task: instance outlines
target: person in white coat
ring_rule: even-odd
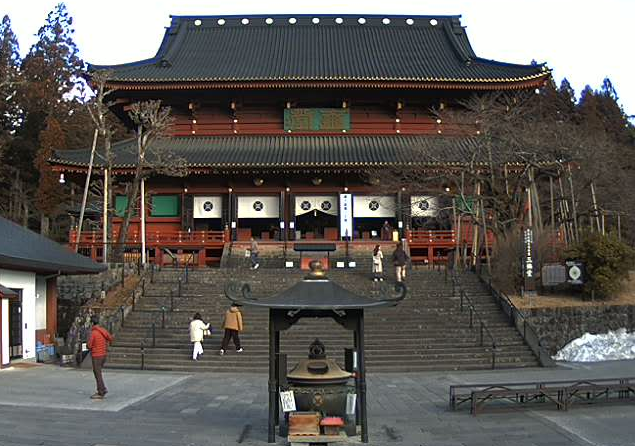
[[[196,313],[190,323],[189,329],[190,331],[190,339],[193,344],[193,348],[192,359],[197,362],[199,356],[203,354],[203,350],[202,341],[203,341],[205,332],[209,330],[210,324],[208,323],[204,323],[200,314],[201,313]]]
[[[373,281],[383,281],[383,254],[381,250],[381,245],[376,245],[373,251],[373,258],[372,267]]]

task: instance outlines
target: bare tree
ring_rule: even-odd
[[[135,126],[136,139],[137,143],[135,153],[136,166],[132,180],[129,184],[127,195],[127,206],[125,210],[117,244],[114,249],[113,256],[115,260],[121,260],[131,218],[137,201],[142,180],[153,174],[162,174],[172,176],[185,176],[187,172],[187,162],[179,157],[174,156],[165,140],[172,126],[173,120],[170,114],[170,107],[161,107],[161,102],[152,100],[133,104],[129,112],[130,117]]]
[[[92,74],[91,79],[91,84],[96,94],[95,100],[89,104],[88,110],[99,135],[103,142],[103,156],[105,163],[103,186],[103,190],[107,192],[104,201],[106,205],[105,213],[106,217],[106,224],[103,228],[105,235],[106,247],[112,240],[112,222],[114,214],[113,203],[113,170],[115,155],[112,149],[112,139],[115,132],[110,109],[115,102],[109,99],[115,90],[107,87],[107,79],[111,78],[111,73],[107,71],[100,71]]]

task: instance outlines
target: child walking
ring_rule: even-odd
[[[225,330],[223,339],[221,344],[220,355],[224,355],[230,340],[232,338],[237,352],[241,353],[243,350],[240,343],[239,334],[243,329],[243,321],[241,312],[237,305],[233,304],[226,312],[223,325],[224,330]]]
[[[190,338],[193,345],[193,349],[192,358],[194,361],[198,361],[200,355],[202,355],[204,351],[203,350],[202,341],[203,341],[205,332],[209,329],[210,325],[209,323],[205,324],[202,319],[201,315],[197,312],[190,323],[189,329],[190,331]]]

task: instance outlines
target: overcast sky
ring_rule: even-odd
[[[635,64],[633,60],[635,16],[635,0],[427,0],[380,1],[376,0],[311,1],[240,0],[218,2],[207,0],[153,0],[149,1],[115,0],[100,2],[81,0],[66,0],[66,5],[74,19],[75,39],[85,61],[97,64],[109,64],[129,62],[153,56],[157,50],[171,15],[272,14],[360,14],[386,14],[441,15],[460,14],[476,53],[481,57],[525,64],[533,60],[548,63],[558,84],[563,77],[568,78],[578,94],[586,84],[598,89],[605,77],[611,77],[626,113],[635,116]],[[24,55],[35,41],[34,35],[58,0],[1,0],[0,15],[8,14]]]

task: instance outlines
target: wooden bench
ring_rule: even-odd
[[[604,403],[611,402],[622,402],[630,400],[635,400],[635,382],[631,379],[625,379],[620,382],[613,384],[607,384],[588,382],[583,381],[571,386],[567,387],[565,397],[564,404],[567,409],[575,403],[590,404],[600,402]]]
[[[471,413],[475,416],[479,413],[485,404],[497,401],[510,401],[517,405],[554,403],[559,410],[566,410],[566,405],[564,399],[565,387],[541,387],[540,386],[533,388],[510,388],[488,389],[471,392]]]

